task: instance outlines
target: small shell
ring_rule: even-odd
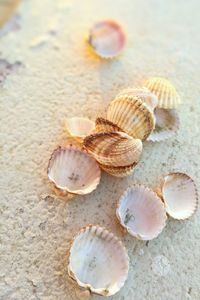
[[[91,28],[89,35],[88,42],[97,55],[103,58],[112,58],[115,56],[119,55],[123,49],[125,45],[126,40],[124,32],[119,24],[113,21],[109,20],[105,21],[103,21],[96,24]]]
[[[167,139],[171,137],[176,134],[177,130],[179,129],[179,125],[180,123],[178,114],[176,110],[172,109],[167,109],[155,108],[154,112],[156,123],[154,131],[151,133],[147,140],[149,141],[156,142],[162,141]]]
[[[195,211],[197,207],[198,201],[197,189],[195,184],[193,180],[186,174],[182,173],[172,173],[166,176],[165,176],[161,186],[162,197],[165,204],[167,213],[172,217],[176,219],[181,220],[189,218]]]
[[[57,188],[64,192],[67,192],[75,194],[87,194],[92,192],[96,188],[99,183],[101,174],[99,167],[95,160],[91,157],[84,151],[77,148],[74,146],[70,145],[63,148],[59,147],[53,152],[49,162],[48,169],[48,176],[49,180],[53,182]]]
[[[150,189],[144,186],[136,185],[127,190],[122,196],[119,201],[116,213],[119,220],[122,226],[133,236],[139,239],[144,240],[150,240],[156,238],[162,231],[166,224],[166,213],[164,205],[159,197]]]
[[[121,241],[110,232],[104,228],[97,226],[90,225],[82,229],[75,237],[70,250],[68,272],[70,277],[77,281],[78,285],[89,290],[94,293],[105,296],[111,296],[118,292],[124,284],[127,278],[129,266],[129,260],[127,252]]]
[[[121,91],[117,96],[117,97],[124,96],[128,96],[137,97],[141,99],[147,106],[152,112],[158,104],[158,100],[156,95],[150,92],[147,88],[143,87],[140,88],[128,88]]]
[[[93,129],[93,133],[102,132],[108,132],[121,131],[121,130],[117,125],[106,119],[102,118],[97,118],[96,121],[96,125],[94,131]]]
[[[108,108],[107,115],[107,119],[112,122],[116,124],[124,131],[131,136],[135,138],[140,138],[138,139],[144,140],[148,137],[154,128],[155,124],[154,116],[153,114],[142,101],[142,100],[137,97],[127,96],[120,96],[111,102]]]
[[[134,171],[135,167],[138,164],[136,163],[131,164],[133,165],[122,167],[116,167],[101,165],[100,163],[100,166],[104,171],[113,176],[118,177],[125,177],[129,175]]]
[[[142,144],[141,140],[133,138],[125,133],[121,132],[103,132],[99,133],[96,133],[86,137],[83,143],[88,152],[101,164],[108,166],[116,167],[129,166],[139,161],[142,151]]]
[[[158,97],[158,103],[157,107],[162,108],[169,109],[173,109],[177,108],[180,103],[181,102],[180,97],[175,88],[169,81],[163,78],[155,77],[149,79],[144,82],[144,86],[146,87],[153,93]]]
[[[67,119],[66,118],[65,125],[66,129],[69,134],[70,135],[79,138],[83,138],[91,133],[95,126],[95,123],[87,118],[75,117]]]

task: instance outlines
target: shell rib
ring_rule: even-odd
[[[100,181],[101,173],[100,169],[98,165],[95,160],[91,157],[84,151],[77,148],[74,146],[70,145],[63,148],[59,147],[52,153],[49,163],[48,168],[48,177],[50,181],[54,183],[56,187],[62,191],[71,193],[76,194],[87,194],[92,192],[96,188]]]
[[[95,123],[87,118],[78,117],[74,117],[72,118],[66,119],[65,124],[66,129],[69,135],[79,138],[83,138],[91,133],[95,126]]]
[[[163,78],[158,77],[154,77],[149,79],[144,82],[144,86],[150,90],[150,91],[156,95],[158,99],[158,103],[157,107],[162,108],[169,109],[173,109],[177,108],[180,103],[181,102],[180,97],[175,88],[169,81]]]
[[[110,104],[108,108],[107,115],[107,119],[115,124],[121,128],[125,132],[131,136],[138,139],[145,140],[150,134],[154,128],[155,125],[154,116],[153,114],[142,101],[142,100],[136,97],[128,96],[122,96],[115,98]]]
[[[110,232],[104,228],[97,226],[91,225],[82,229],[75,237],[72,243],[70,251],[69,259],[68,272],[70,277],[77,281],[78,285],[89,290],[94,293],[105,296],[111,296],[118,292],[124,284],[127,278],[129,266],[129,260],[127,252],[121,241]]]
[[[124,32],[119,24],[114,21],[108,20],[97,23],[93,26],[90,31],[88,41],[89,44],[97,55],[103,58],[112,58],[120,54],[120,53],[123,49],[125,45],[126,40]]]
[[[106,119],[102,118],[97,118],[96,121],[96,125],[94,131],[93,129],[93,133],[102,132],[107,132],[122,131],[117,125]]]
[[[172,217],[176,219],[181,220],[186,219],[193,215],[196,209],[197,209],[198,201],[197,189],[194,181],[187,174],[181,173],[171,173],[164,177],[161,187],[162,196],[165,204],[167,213]]]
[[[139,239],[144,240],[150,240],[156,238],[162,231],[166,224],[166,213],[164,205],[159,197],[150,189],[144,186],[139,185],[135,185],[127,190],[122,196],[119,201],[117,209],[116,214],[122,226],[133,236]]]
[[[129,166],[119,167],[115,167],[103,165],[100,164],[100,166],[104,171],[113,176],[118,177],[125,177],[129,175],[134,171],[135,167],[137,164],[138,163],[133,163],[133,164]]]
[[[154,112],[156,123],[154,131],[151,133],[147,140],[149,141],[156,142],[162,141],[167,139],[175,135],[179,128],[180,120],[179,122],[179,117],[177,111],[173,109],[167,109],[155,108]]]
[[[129,166],[139,161],[142,151],[142,144],[141,140],[133,138],[125,133],[121,132],[104,132],[102,133],[96,133],[86,137],[83,142],[85,147],[90,154],[101,164],[108,166],[117,167]]]
[[[150,92],[147,88],[143,87],[139,87],[141,88],[128,88],[121,91],[117,96],[117,97],[124,96],[128,96],[137,97],[142,100],[151,111],[153,111],[157,105],[158,104],[158,100],[156,95]]]

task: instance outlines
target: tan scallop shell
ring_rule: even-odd
[[[133,165],[120,167],[115,167],[103,165],[100,164],[100,166],[104,171],[113,176],[118,177],[125,177],[129,175],[134,171],[135,167],[138,164],[136,163],[131,164]]]
[[[69,118],[65,120],[65,127],[69,135],[79,138],[83,138],[91,133],[92,131],[95,127],[95,123],[89,119],[88,118],[78,117],[72,117],[74,118]]]
[[[161,200],[157,195],[157,194],[150,189],[144,186],[140,185],[135,185],[127,189],[120,199],[116,212],[116,213],[121,225],[133,236],[139,239],[144,240],[150,240],[156,238],[161,232],[165,226],[167,217],[166,212],[164,205]]]
[[[146,87],[153,93],[158,97],[158,103],[157,107],[162,108],[169,109],[173,109],[177,108],[180,103],[181,102],[180,97],[175,88],[168,80],[163,78],[158,77],[154,77],[149,79],[144,82],[144,86]]]
[[[137,97],[141,99],[147,106],[149,109],[153,111],[157,105],[158,104],[158,100],[156,95],[150,92],[147,88],[143,87],[139,87],[137,88],[128,88],[121,91],[117,96],[117,97],[124,96],[128,96]]]
[[[161,191],[163,200],[165,204],[166,210],[169,215],[174,218],[180,220],[186,219],[193,215],[193,214],[197,208],[198,202],[198,198],[197,189],[194,181],[187,174],[181,173],[171,173],[164,177],[161,187]]]
[[[155,118],[156,122],[155,128],[148,138],[147,141],[157,142],[165,140],[175,135],[179,128],[180,120],[179,122],[179,117],[177,111],[173,109],[166,109],[156,108],[154,111]]]
[[[131,136],[138,139],[145,140],[150,134],[154,128],[155,124],[154,117],[153,113],[147,107],[142,101],[142,100],[136,97],[128,96],[122,96],[115,98],[110,104],[107,111],[107,119],[115,124],[121,128],[125,132]]]
[[[129,262],[127,251],[121,241],[109,231],[104,228],[98,226],[90,225],[91,226],[84,227],[75,237],[72,243],[70,251],[68,269],[69,276],[77,282],[79,286],[88,289],[92,292],[104,296],[110,296],[116,294],[123,286],[128,276]]]
[[[98,23],[93,26],[90,31],[88,39],[88,42],[96,54],[102,58],[112,58],[120,54],[124,47],[126,41],[125,34],[120,25],[114,21],[110,20],[106,20]]]
[[[96,125],[94,131],[93,129],[93,133],[103,132],[107,132],[122,131],[117,125],[108,120],[101,117],[100,117],[96,119]]]
[[[94,159],[88,155],[86,151],[78,149],[76,146],[69,145],[63,148],[59,147],[52,153],[49,163],[48,168],[48,177],[51,182],[53,182],[56,187],[62,191],[67,193],[80,194],[87,194],[92,192],[96,188],[100,181],[101,173],[100,169],[98,165]]]
[[[121,132],[103,132],[99,133],[96,133],[86,137],[83,143],[88,152],[101,164],[103,165],[115,167],[129,166],[139,161],[142,151],[142,144],[141,140],[133,138],[125,133]]]

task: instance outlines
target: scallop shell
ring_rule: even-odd
[[[95,160],[91,157],[84,151],[77,148],[74,146],[70,145],[63,148],[59,147],[53,152],[49,162],[48,169],[48,177],[50,181],[54,183],[56,187],[60,189],[61,191],[76,194],[87,194],[92,192],[96,188],[100,181],[101,172],[99,167]]]
[[[120,199],[119,202],[116,213],[119,220],[122,226],[133,236],[139,239],[144,240],[150,240],[156,238],[161,232],[165,226],[167,217],[164,205],[159,197],[150,189],[144,186],[136,185],[127,189]]]
[[[129,260],[127,252],[121,241],[110,232],[104,228],[97,226],[90,225],[82,229],[75,237],[70,250],[68,272],[70,277],[77,281],[78,285],[89,290],[94,293],[105,296],[111,296],[118,292],[122,287],[127,279],[129,266]]]
[[[106,119],[100,117],[96,119],[96,125],[94,131],[93,129],[93,133],[102,132],[108,132],[121,131],[121,130],[117,125]]]
[[[175,135],[179,128],[180,120],[179,122],[179,117],[177,111],[173,109],[167,109],[155,108],[154,112],[156,123],[154,131],[151,133],[147,140],[149,141],[156,142],[162,141],[167,139]]]
[[[90,134],[95,127],[95,123],[87,118],[78,117],[74,117],[65,120],[65,126],[68,133],[70,135],[74,137],[80,138],[84,138],[86,136]]]
[[[111,102],[108,108],[107,115],[107,119],[115,124],[128,134],[135,138],[140,138],[138,139],[144,140],[148,137],[154,128],[155,124],[154,116],[153,114],[142,101],[142,100],[137,97],[127,96],[120,96]]]
[[[141,140],[133,138],[125,133],[121,132],[103,132],[99,133],[96,133],[86,137],[83,143],[88,152],[101,164],[103,165],[115,167],[129,166],[139,161],[142,151],[142,144]]]
[[[129,166],[119,167],[115,167],[103,165],[100,164],[100,166],[104,171],[113,176],[118,177],[125,177],[129,175],[134,171],[135,167],[137,164],[138,163],[133,163],[133,164]]]
[[[124,47],[126,41],[125,34],[120,25],[114,21],[108,20],[97,23],[91,29],[89,34],[88,41],[89,44],[97,55],[103,58],[112,58],[120,54]]]
[[[146,87],[153,93],[158,97],[158,103],[157,107],[162,108],[169,109],[173,109],[177,108],[180,103],[181,102],[180,97],[175,88],[169,81],[163,78],[155,77],[149,79],[144,82],[144,86]]]
[[[187,174],[181,173],[171,173],[164,177],[161,187],[162,196],[165,204],[167,213],[172,217],[176,219],[181,220],[186,219],[193,215],[197,207],[198,201],[197,189],[194,181]]]
[[[150,92],[147,88],[143,87],[139,87],[141,88],[128,88],[121,91],[117,96],[117,97],[124,96],[128,96],[137,97],[141,99],[147,106],[152,112],[158,104],[158,100],[156,95]]]

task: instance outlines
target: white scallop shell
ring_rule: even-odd
[[[120,53],[123,49],[125,45],[126,38],[124,32],[119,24],[114,21],[110,20],[106,20],[98,23],[93,26],[90,31],[88,39],[88,42],[97,55],[103,58],[112,58],[115,56],[119,55]]]
[[[87,152],[79,149],[74,146],[70,145],[63,148],[59,147],[53,152],[49,162],[48,169],[48,176],[49,180],[53,182],[57,188],[61,189],[60,190],[75,194],[87,194],[92,192],[96,188],[100,181],[101,172],[99,167],[95,160],[87,154]]]
[[[177,130],[179,129],[179,125],[180,123],[178,114],[176,110],[174,109],[168,109],[156,108],[154,111],[155,121],[156,119],[155,128],[153,131],[147,139],[148,141],[157,142],[165,140],[171,137],[176,134]]]
[[[85,136],[90,134],[95,127],[95,123],[89,119],[88,118],[78,117],[72,117],[74,118],[69,118],[65,120],[65,125],[66,129],[69,134],[69,135],[80,138],[84,138]]]
[[[197,189],[194,181],[187,174],[181,173],[171,173],[165,176],[161,186],[162,197],[165,204],[166,210],[169,215],[174,218],[180,220],[186,219],[193,215],[193,214],[197,208],[198,200]]]
[[[70,251],[68,271],[70,277],[77,281],[78,285],[91,291],[91,292],[105,296],[111,296],[118,292],[124,284],[128,274],[129,264],[129,260],[127,252],[121,241],[110,232],[104,228],[97,226],[90,225],[82,229],[76,236],[73,241]]]
[[[150,189],[144,186],[140,185],[135,185],[135,186],[128,188],[122,196],[119,201],[116,213],[119,220],[122,226],[133,236],[139,239],[144,240],[150,240],[156,238],[162,231],[166,224],[166,211],[164,205],[159,197]]]
[[[150,92],[150,90],[145,87],[141,87],[137,88],[127,88],[123,90],[118,94],[116,98],[118,97],[127,95],[128,96],[137,97],[141,99],[147,106],[147,107],[153,111],[157,105],[158,103],[158,99],[156,95]]]

